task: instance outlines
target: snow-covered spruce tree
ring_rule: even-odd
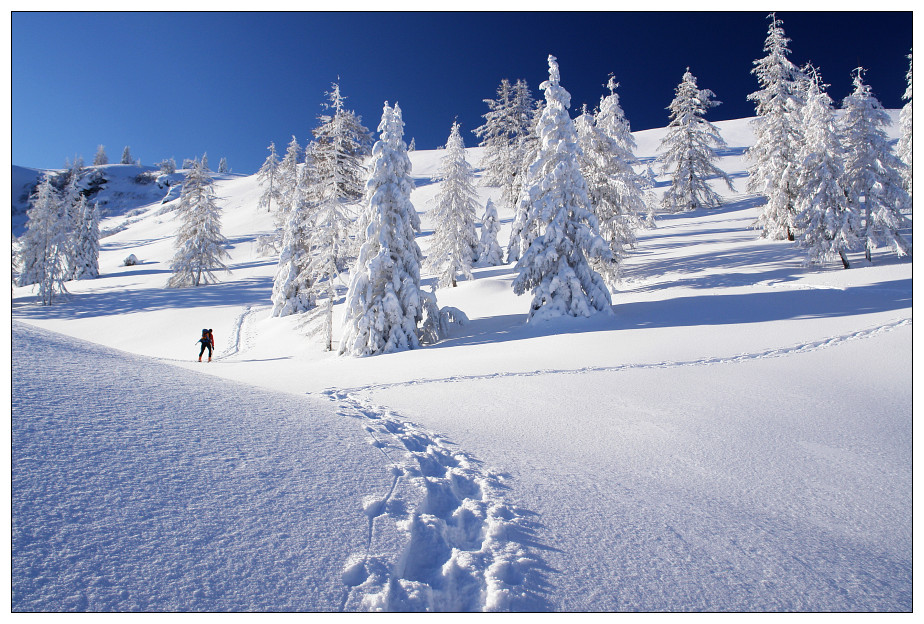
[[[160,162],[155,164],[160,168],[161,173],[164,175],[170,175],[176,172],[177,167],[175,159],[171,157]]]
[[[843,100],[844,113],[841,120],[845,153],[845,187],[852,205],[862,214],[863,222],[860,237],[864,245],[867,260],[872,261],[871,251],[880,246],[891,246],[898,256],[911,255],[911,246],[898,231],[911,225],[903,212],[911,209],[911,198],[903,187],[901,173],[904,165],[893,152],[884,128],[891,124],[891,120],[862,78],[863,68],[857,68],[854,73],[854,91]]]
[[[362,162],[366,130],[353,112],[344,108],[344,98],[335,82],[327,95],[330,102],[326,105],[333,113],[320,116],[321,125],[313,131],[316,140],[312,143],[311,158],[314,180],[312,187],[313,207],[311,225],[307,232],[308,258],[306,270],[313,302],[324,298],[323,321],[325,350],[332,350],[333,336],[333,307],[336,296],[335,282],[351,257],[352,247],[350,236],[355,216],[353,207],[364,197],[364,169]]]
[[[500,246],[498,240],[498,235],[500,226],[496,209],[490,197],[486,204],[484,214],[481,219],[481,231],[478,249],[478,264],[482,266],[497,266],[503,264],[503,251]]]
[[[96,152],[93,163],[94,166],[100,166],[108,164],[108,157],[105,152],[104,145],[99,145]]]
[[[673,212],[716,207],[722,204],[721,198],[707,183],[708,177],[716,177],[722,180],[731,191],[735,190],[730,178],[713,163],[718,158],[714,149],[727,147],[716,126],[705,120],[704,116],[709,109],[721,103],[712,100],[715,94],[711,90],[698,88],[695,77],[687,69],[669,108],[671,121],[666,135],[658,147],[663,152],[657,157],[664,174],[671,173],[672,179],[671,185],[662,200],[662,208]]]
[[[544,320],[564,315],[589,316],[597,312],[612,314],[610,294],[602,277],[591,268],[591,263],[612,262],[612,255],[607,244],[598,234],[597,223],[579,163],[581,153],[575,128],[569,115],[570,95],[560,84],[559,67],[555,56],[549,55],[549,79],[539,87],[545,92],[546,105],[538,124],[538,133],[541,138],[539,153],[531,166],[520,200],[527,218],[525,229],[539,231],[516,265],[518,274],[513,283],[514,292],[519,295],[530,289],[533,295],[529,316],[529,321]]]
[[[901,130],[901,136],[897,145],[897,153],[899,157],[906,166],[903,170],[903,178],[904,186],[909,195],[912,196],[913,145],[912,134],[913,130],[912,115],[912,54],[908,54],[909,66],[906,76],[907,87],[902,99],[907,101],[902,110],[900,118]]]
[[[803,114],[803,134],[805,141],[800,157],[799,194],[794,202],[797,212],[795,224],[800,233],[797,239],[799,245],[807,250],[806,264],[822,264],[839,257],[845,269],[850,267],[846,252],[856,245],[859,217],[842,188],[844,154],[836,125],[833,105],[817,73],[813,69]]]
[[[300,155],[302,151],[295,136],[293,135],[278,170],[278,180],[280,192],[279,209],[279,218],[284,223],[286,213],[291,209],[298,198],[298,176]]]
[[[474,170],[466,159],[464,143],[460,133],[458,122],[454,122],[446,144],[446,154],[442,160],[438,178],[443,183],[434,199],[435,205],[431,212],[435,230],[429,252],[427,264],[432,271],[439,273],[439,287],[456,286],[459,273],[466,279],[472,279],[472,265],[477,256],[478,244],[475,226],[477,197],[474,185]]]
[[[795,197],[798,193],[797,181],[798,177],[797,165],[799,152],[803,143],[800,128],[803,102],[800,95],[801,71],[787,58],[790,52],[781,21],[772,13],[768,16],[771,21],[764,47],[767,56],[755,61],[752,73],[756,75],[760,89],[747,97],[756,103],[757,118],[752,122],[756,142],[747,150],[751,163],[749,170],[748,191],[766,196],[768,202],[754,226],[762,229],[761,236],[773,240],[794,240]]]
[[[74,266],[72,275],[74,279],[93,279],[99,277],[99,246],[100,233],[98,205],[95,203],[91,206],[85,197],[81,196],[75,235],[75,243]]]
[[[228,165],[226,157],[221,157],[219,164],[218,173],[226,174],[230,173],[230,169]]]
[[[127,165],[133,164],[133,161],[129,146],[125,146],[121,157],[120,164]]]
[[[172,274],[166,287],[179,288],[211,283],[216,281],[213,270],[228,270],[221,258],[230,257],[225,248],[228,242],[221,233],[220,212],[203,156],[203,161],[196,162],[188,172],[182,186],[179,205],[176,210],[177,217],[180,221],[175,243],[176,251],[171,263]]]
[[[67,176],[67,182],[59,205],[60,209],[59,213],[61,222],[59,226],[65,234],[65,239],[63,250],[65,261],[65,280],[74,279],[76,267],[76,253],[77,223],[86,204],[86,198],[80,191],[79,172],[71,169]]]
[[[517,261],[533,239],[538,235],[537,231],[527,228],[526,204],[520,204],[519,198],[526,184],[530,167],[538,155],[540,146],[540,138],[538,134],[538,125],[545,107],[545,99],[537,102],[533,112],[528,132],[520,139],[518,152],[520,159],[513,185],[517,193],[514,208],[515,214],[511,229],[507,250],[507,263]]]
[[[525,135],[529,132],[533,102],[527,83],[519,79],[512,88],[507,79],[503,79],[497,90],[497,99],[484,99],[490,111],[483,115],[485,123],[474,130],[474,134],[482,140],[478,145],[485,148],[481,166],[484,170],[482,181],[484,185],[502,188],[502,201],[511,208],[515,205],[518,197],[517,180],[516,174],[522,163],[522,145]]]
[[[280,317],[308,311],[314,304],[314,294],[311,289],[312,278],[308,269],[310,257],[309,239],[317,203],[316,190],[317,177],[313,159],[309,157],[298,175],[296,187],[293,192],[291,207],[286,213],[281,235],[281,249],[271,297],[273,304],[272,315]],[[312,143],[306,153],[312,154]]]
[[[22,267],[19,279],[19,286],[38,284],[39,296],[43,305],[52,305],[56,294],[63,294],[67,292],[64,283],[67,267],[66,262],[67,232],[63,224],[62,213],[62,201],[52,183],[50,175],[46,174],[31,198],[31,206],[28,212],[27,229],[21,240],[21,263]]]
[[[273,201],[275,200],[278,206],[281,197],[281,193],[279,183],[279,171],[280,165],[273,141],[267,149],[270,149],[270,154],[261,167],[257,174],[258,184],[265,188],[258,201],[258,208],[266,208],[267,212],[271,211]]]
[[[340,354],[365,356],[411,349],[419,346],[418,327],[424,316],[424,294],[420,289],[420,266],[422,255],[415,238],[420,226],[419,218],[409,198],[414,185],[410,175],[411,165],[403,138],[403,123],[399,106],[391,108],[386,101],[379,127],[380,138],[373,147],[371,169],[366,187],[367,227],[357,260],[353,268],[346,300],[343,335],[339,349]]]

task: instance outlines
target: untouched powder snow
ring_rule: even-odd
[[[324,352],[311,315],[272,318],[270,297],[277,258],[260,255],[257,237],[273,233],[272,214],[256,209],[261,191],[254,176],[215,180],[232,269],[213,286],[166,290],[175,226],[175,202],[142,206],[103,222],[99,279],[68,283],[68,301],[40,307],[31,288],[13,288],[13,610],[335,610],[910,611],[912,607],[912,263],[878,249],[871,264],[851,253],[852,269],[803,267],[803,252],[791,243],[762,240],[753,228],[763,200],[713,184],[726,202],[715,210],[657,215],[658,228],[641,231],[612,300],[613,315],[526,323],[531,295],[515,296],[513,264],[474,269],[474,279],[435,291],[440,305],[463,310],[471,321],[434,346],[387,355],[353,359]],[[430,214],[442,151],[411,152],[416,189],[410,197],[422,220],[419,245],[426,256],[434,233]],[[728,145],[717,163],[743,190],[747,176],[748,119],[716,123]],[[478,187],[479,215],[488,197],[498,205],[501,243],[508,241],[513,214],[499,203],[499,189]],[[199,331],[213,327],[218,349],[213,363],[195,363]],[[651,163],[664,129],[635,133],[642,163]],[[343,304],[334,309],[336,353]],[[423,274],[422,288],[436,287],[436,275]],[[129,252],[142,261],[134,267],[121,266]],[[469,149],[468,161],[477,166],[479,149]]]

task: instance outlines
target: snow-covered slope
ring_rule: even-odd
[[[800,251],[792,243],[763,241],[752,228],[762,201],[746,194],[746,147],[754,140],[746,119],[718,123],[728,144],[719,164],[738,186],[736,194],[716,185],[728,203],[715,211],[658,216],[658,228],[642,232],[613,300],[615,316],[525,324],[530,297],[512,294],[513,265],[475,270],[475,279],[437,292],[439,304],[460,307],[472,321],[435,347],[356,360],[326,353],[304,317],[271,318],[269,298],[277,259],[260,255],[256,237],[272,232],[272,216],[256,208],[260,190],[254,177],[229,177],[216,182],[232,259],[220,284],[192,289],[166,290],[175,226],[173,204],[156,202],[102,224],[115,234],[102,239],[99,280],[68,283],[71,298],[61,305],[39,307],[30,289],[14,288],[13,319],[133,354],[132,367],[171,365],[261,387],[277,395],[310,395],[323,413],[339,413],[344,421],[318,425],[328,432],[353,427],[381,452],[369,478],[394,484],[384,491],[370,482],[366,495],[348,483],[335,511],[371,519],[369,542],[323,572],[341,583],[347,600],[340,606],[320,599],[311,608],[638,610],[909,610],[911,606],[911,263],[879,250],[870,265],[857,254],[853,268],[805,269]],[[440,185],[432,183],[442,152],[411,152],[417,188],[411,198],[422,217],[421,247],[426,254],[433,228],[426,212]],[[219,352],[211,365],[194,362],[199,329],[213,327]],[[664,129],[635,133],[643,162],[653,158]],[[500,207],[501,242],[506,244],[513,213]],[[23,596],[23,603],[65,609],[54,600]],[[323,462],[340,462],[333,448],[313,447]],[[153,405],[173,405],[146,388],[140,395]],[[499,200],[498,189],[479,188],[481,199]],[[25,358],[26,343],[14,343],[14,361]],[[302,434],[277,423],[280,438]],[[135,267],[121,266],[131,252],[142,261]],[[176,605],[162,594],[148,605]],[[78,386],[92,394],[90,373]],[[22,402],[23,414],[31,415],[35,402]],[[182,451],[195,457],[205,450],[190,446]],[[281,590],[278,605],[294,604]],[[233,547],[250,552],[245,539]]]

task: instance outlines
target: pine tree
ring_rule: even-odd
[[[482,266],[497,266],[503,264],[503,251],[500,246],[498,240],[498,235],[500,226],[496,209],[490,198],[487,201],[484,214],[481,219],[482,224],[479,244],[478,259],[478,263]]]
[[[218,173],[225,174],[230,173],[230,171],[226,157],[221,157],[219,165]]]
[[[229,256],[225,248],[228,242],[220,231],[220,209],[217,205],[211,179],[204,156],[202,161],[196,163],[188,172],[182,186],[180,200],[176,213],[180,221],[175,244],[176,252],[171,263],[172,274],[166,287],[179,288],[211,283],[216,281],[213,270],[228,270],[222,259]]]
[[[317,201],[315,196],[316,170],[313,166],[313,159],[309,158],[302,169],[291,197],[292,206],[285,214],[285,221],[282,231],[281,249],[271,297],[273,304],[272,315],[278,317],[305,312],[313,307],[315,298],[311,288],[312,280],[308,267],[310,258],[309,235],[313,226],[314,213]]]
[[[521,137],[518,149],[519,161],[514,178],[513,187],[517,193],[514,207],[515,215],[511,228],[507,251],[507,263],[517,261],[534,238],[538,235],[537,231],[527,228],[526,204],[521,204],[518,200],[527,181],[530,167],[538,155],[540,146],[540,138],[538,132],[538,125],[543,113],[545,105],[545,100],[540,100],[535,105],[527,133]]]
[[[662,200],[662,208],[671,211],[681,211],[716,207],[722,204],[721,197],[707,184],[707,177],[718,177],[734,192],[734,187],[730,178],[713,163],[718,158],[714,149],[727,147],[717,127],[704,119],[705,112],[721,103],[711,100],[715,95],[711,90],[698,88],[695,78],[688,68],[676,90],[676,96],[669,107],[671,120],[667,132],[658,149],[664,150],[658,157],[663,173],[672,175],[671,186]]]
[[[278,170],[280,195],[279,207],[280,219],[284,222],[286,218],[285,214],[292,208],[298,197],[297,189],[298,185],[298,175],[300,155],[302,150],[297,141],[295,136],[293,135]]]
[[[73,273],[74,279],[93,279],[99,277],[99,255],[100,247],[99,242],[100,234],[98,204],[94,203],[92,207],[82,195],[78,207],[79,208],[76,232],[74,268]]]
[[[863,80],[863,68],[856,68],[854,75],[854,91],[844,99],[842,123],[845,152],[845,187],[852,204],[864,217],[860,236],[865,248],[867,260],[871,261],[871,251],[880,246],[891,246],[898,256],[911,255],[911,246],[898,231],[911,224],[903,213],[911,208],[911,198],[903,188],[901,173],[904,165],[894,153],[883,128],[891,124],[891,120]]]
[[[64,256],[65,274],[65,280],[74,279],[77,265],[76,254],[77,223],[84,208],[86,199],[80,191],[79,180],[79,171],[69,170],[63,195],[59,204],[59,211],[60,227],[64,233],[64,240],[62,252]]]
[[[533,101],[527,83],[520,79],[512,88],[508,79],[503,79],[497,90],[497,99],[484,99],[490,111],[483,115],[485,123],[472,132],[481,139],[479,145],[485,148],[481,164],[484,171],[482,180],[483,184],[502,188],[502,201],[507,205],[513,207],[517,200],[518,194],[516,174],[522,163],[522,144],[525,136],[529,131]]]
[[[902,172],[905,191],[912,197],[913,149],[912,135],[913,131],[912,114],[912,54],[908,54],[909,66],[906,76],[907,87],[902,99],[907,101],[902,110],[900,118],[901,128],[901,136],[897,145],[897,153],[899,157],[906,166]]]
[[[108,157],[105,152],[103,145],[99,145],[93,162],[93,166],[100,166],[108,164]]]
[[[379,127],[380,139],[373,147],[373,161],[366,188],[367,227],[359,255],[353,270],[347,295],[343,337],[339,349],[340,354],[364,356],[416,348],[420,345],[416,327],[423,319],[423,299],[420,287],[420,264],[422,255],[414,236],[420,229],[419,217],[409,198],[415,184],[410,176],[411,165],[403,138],[403,120],[397,103],[393,109],[386,102]]]
[[[133,164],[133,161],[129,146],[125,146],[122,155],[121,159],[120,164],[127,165]]]
[[[797,213],[795,223],[800,232],[798,242],[807,252],[807,264],[823,264],[839,256],[845,269],[850,267],[846,252],[856,244],[859,225],[859,216],[849,202],[842,186],[844,151],[839,138],[833,106],[817,73],[813,69],[804,109],[803,132],[805,143],[800,155],[799,165],[800,177],[798,181],[800,192],[795,201]]]
[[[38,293],[43,305],[51,305],[57,295],[67,293],[64,283],[67,269],[66,260],[67,234],[62,219],[62,202],[51,181],[50,175],[46,174],[31,198],[31,206],[28,212],[27,229],[21,240],[21,263],[22,267],[19,279],[19,286],[38,284]]]
[[[795,198],[798,193],[796,162],[803,142],[800,130],[802,101],[800,95],[801,72],[788,59],[788,42],[780,22],[772,12],[769,16],[771,21],[764,47],[765,57],[754,61],[755,67],[751,72],[757,76],[760,89],[749,95],[748,99],[755,101],[757,117],[752,123],[756,140],[747,153],[752,163],[749,169],[748,191],[764,195],[768,200],[754,227],[762,228],[761,236],[773,240],[794,239]]]
[[[438,179],[443,183],[435,198],[435,206],[432,210],[435,231],[429,252],[428,265],[431,270],[440,273],[439,286],[457,286],[457,277],[460,273],[466,279],[472,279],[472,263],[477,256],[478,244],[475,226],[477,196],[474,186],[474,171],[466,159],[464,142],[459,131],[459,124],[455,121],[446,144],[446,154],[442,160]]]
[[[275,200],[278,207],[281,199],[281,192],[279,184],[279,170],[280,166],[273,141],[267,149],[270,149],[270,154],[267,158],[257,174],[258,184],[265,189],[258,202],[258,208],[266,208],[267,212],[271,211],[273,201]]]
[[[618,104],[618,96],[614,93],[617,85],[611,75],[608,85],[611,94],[602,98],[599,111],[596,115],[589,114],[585,107],[582,115],[574,121],[582,153],[580,160],[581,170],[587,185],[593,209],[599,223],[599,232],[609,245],[614,260],[595,268],[614,284],[622,261],[627,252],[636,242],[635,230],[645,226],[644,215],[647,211],[643,188],[644,180],[632,169],[637,160],[632,153],[635,142],[629,131],[629,126]]]
[[[527,216],[524,229],[539,231],[517,264],[518,274],[513,283],[514,292],[519,295],[530,289],[533,295],[529,316],[529,320],[542,320],[564,315],[587,316],[597,312],[612,314],[610,296],[603,278],[591,268],[590,263],[612,262],[612,256],[606,243],[597,232],[597,222],[579,165],[581,152],[574,126],[568,113],[570,95],[560,84],[559,66],[555,57],[549,55],[549,79],[539,87],[545,92],[546,105],[538,124],[538,133],[541,139],[538,155],[530,167],[526,183],[520,197],[520,204]]]

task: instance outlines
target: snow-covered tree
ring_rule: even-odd
[[[291,209],[298,198],[298,175],[300,155],[302,151],[295,136],[293,135],[278,170],[278,180],[280,196],[279,205],[280,218],[285,221],[285,214]]]
[[[280,201],[281,193],[278,179],[280,166],[275,148],[274,141],[266,148],[270,150],[270,154],[261,167],[257,174],[258,183],[264,190],[258,202],[258,208],[266,208],[267,212],[271,211],[273,201],[275,200],[278,206]]]
[[[182,186],[179,204],[175,213],[180,221],[175,243],[176,251],[171,263],[172,274],[167,283],[168,287],[187,287],[216,282],[213,270],[228,270],[222,259],[230,256],[226,250],[227,240],[221,233],[220,209],[217,205],[211,178],[208,173],[204,160],[197,162],[188,172]]]
[[[94,203],[92,207],[83,195],[78,204],[74,251],[74,263],[72,274],[74,279],[93,279],[99,277],[99,255],[100,247],[99,242],[100,234],[98,204]]]
[[[420,266],[422,255],[415,237],[420,228],[419,217],[409,198],[415,184],[410,176],[411,165],[403,138],[403,122],[398,104],[391,108],[386,101],[379,129],[380,138],[373,147],[371,169],[366,187],[367,228],[358,258],[353,269],[346,301],[343,337],[338,351],[342,354],[364,356],[404,350],[419,347],[418,325],[423,319],[423,299],[420,287]]]
[[[485,123],[474,130],[474,134],[481,139],[479,145],[485,148],[481,164],[484,171],[482,180],[483,184],[502,188],[502,201],[509,206],[514,206],[517,200],[516,174],[522,164],[522,143],[525,135],[529,132],[533,100],[526,81],[520,80],[512,87],[508,79],[503,79],[497,90],[497,99],[484,99],[490,110],[484,115]]]
[[[490,197],[486,204],[484,214],[481,219],[481,231],[478,249],[478,263],[482,266],[497,266],[503,264],[503,251],[498,242],[498,235],[500,226],[496,209]]]
[[[133,164],[133,159],[130,150],[130,146],[125,146],[122,155],[121,159],[120,164],[127,165]]]
[[[912,114],[912,54],[908,54],[909,67],[906,75],[907,87],[902,99],[907,101],[902,110],[900,118],[901,130],[901,136],[897,145],[897,153],[899,157],[906,166],[903,171],[903,179],[905,188],[910,196],[912,196],[913,144],[912,135],[913,131]]]
[[[844,99],[842,123],[845,152],[845,185],[851,204],[864,216],[860,235],[866,251],[867,260],[871,260],[871,251],[880,246],[891,246],[898,256],[911,255],[911,246],[898,231],[911,223],[902,213],[911,209],[911,199],[902,183],[903,162],[893,152],[884,128],[891,124],[891,120],[869,88],[863,81],[863,68],[857,68],[854,73],[854,91]]]
[[[514,176],[513,188],[516,192],[514,207],[515,214],[511,229],[507,250],[507,262],[512,262],[520,259],[521,255],[539,232],[526,228],[527,223],[526,204],[521,204],[518,200],[527,181],[530,167],[538,155],[540,147],[540,138],[538,132],[538,125],[545,107],[545,99],[538,101],[533,111],[528,131],[521,137],[518,150],[519,160],[519,165]]]
[[[316,199],[314,193],[316,178],[312,160],[308,160],[297,180],[296,188],[293,192],[291,208],[285,213],[285,222],[282,230],[281,249],[271,297],[273,304],[272,315],[280,317],[308,311],[314,304],[314,294],[311,289],[312,279],[308,267],[310,257],[309,236],[312,229]]]
[[[166,175],[170,175],[176,172],[176,163],[175,159],[171,157],[160,162],[156,163],[160,170],[162,174]]]
[[[96,152],[93,163],[94,166],[108,165],[108,156],[107,156],[103,145],[99,145]]]
[[[599,312],[612,314],[610,294],[602,277],[591,268],[591,263],[612,262],[612,255],[607,244],[598,234],[597,223],[579,163],[581,152],[576,131],[568,113],[570,94],[561,86],[559,68],[556,57],[549,55],[549,79],[539,87],[544,91],[546,104],[538,124],[538,134],[541,138],[539,152],[531,165],[519,202],[526,216],[525,230],[538,232],[517,264],[518,274],[513,283],[514,292],[518,295],[530,290],[533,296],[529,316],[529,320],[542,320],[564,315],[587,316]]]
[[[226,174],[230,173],[230,169],[228,165],[226,157],[221,157],[219,164],[218,173]]]
[[[68,235],[64,225],[62,201],[52,183],[50,175],[46,174],[31,198],[31,206],[28,212],[27,229],[21,240],[21,263],[22,267],[19,278],[19,285],[23,286],[33,284],[38,284],[38,293],[43,305],[51,305],[57,294],[67,293],[64,283],[66,278]]]
[[[757,118],[752,122],[756,142],[747,150],[750,161],[748,191],[766,196],[767,202],[754,227],[762,228],[761,236],[773,240],[794,239],[795,198],[798,193],[797,178],[798,154],[803,143],[800,128],[803,102],[800,95],[801,71],[787,58],[790,52],[781,21],[772,13],[768,16],[771,21],[764,47],[767,56],[755,61],[752,73],[756,75],[760,89],[747,97],[756,103]]]
[[[435,205],[431,213],[435,229],[427,264],[430,269],[440,274],[438,285],[455,287],[459,273],[466,279],[472,279],[472,264],[477,256],[478,244],[475,226],[477,197],[474,185],[474,170],[466,159],[464,142],[459,131],[460,125],[455,121],[446,144],[446,154],[442,159],[438,179],[443,182],[435,198]]]
[[[670,187],[662,200],[662,207],[669,211],[682,211],[716,207],[722,204],[721,197],[709,186],[707,179],[711,177],[719,178],[734,192],[734,187],[730,178],[713,163],[717,158],[715,149],[727,147],[716,126],[705,120],[704,116],[709,109],[721,103],[711,99],[716,95],[711,90],[698,88],[696,80],[688,68],[676,90],[676,95],[669,108],[671,121],[666,135],[658,148],[664,151],[657,157],[664,174],[671,173],[672,179]]]
[[[812,71],[803,114],[803,135],[806,140],[800,155],[798,188],[800,192],[795,201],[796,215],[795,223],[800,233],[797,239],[800,246],[806,248],[807,264],[823,264],[839,256],[845,269],[850,267],[846,252],[856,244],[859,227],[859,217],[842,188],[844,154],[835,120],[833,105],[816,71]]]
[[[408,147],[408,151],[409,153],[415,151],[416,151],[416,143],[415,138],[412,137],[411,141]]]

